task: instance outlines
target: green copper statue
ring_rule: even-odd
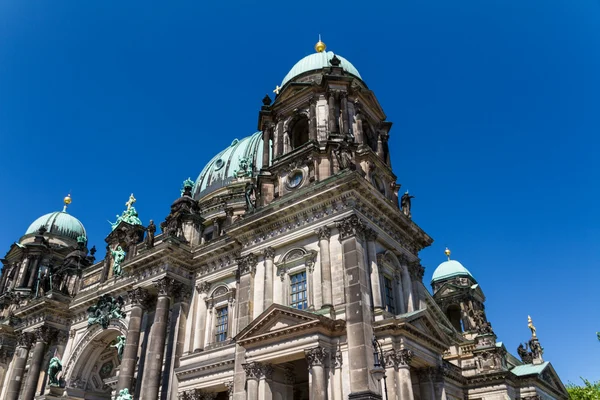
[[[118,245],[116,249],[111,251],[112,256],[114,260],[113,267],[113,275],[116,276],[121,276],[122,274],[122,270],[121,263],[124,261],[126,253],[122,248],[122,247]]]
[[[131,193],[130,199],[124,204],[128,207],[122,214],[121,216],[117,215],[116,217],[117,219],[115,223],[108,221],[111,225],[113,231],[118,225],[121,221],[125,222],[131,225],[142,225],[141,221],[138,216],[138,213],[133,205],[136,201],[135,197]]]
[[[129,390],[126,388],[121,390],[116,398],[116,400],[133,400],[133,397],[130,393],[129,395]]]
[[[124,349],[126,342],[126,337],[124,336],[117,336],[115,344],[110,346],[116,348],[119,361],[122,361]]]
[[[58,357],[54,356],[50,361],[47,373],[48,373],[49,385],[52,386],[60,386],[60,383],[58,377],[59,372],[62,371],[62,365],[61,361]]]

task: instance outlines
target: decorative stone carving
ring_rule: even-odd
[[[163,233],[165,237],[178,239],[185,242],[186,240],[183,235],[183,231],[182,226],[184,221],[193,221],[195,224],[201,222],[202,218],[200,215],[201,210],[197,202],[192,197],[192,190],[194,182],[188,178],[183,184],[182,195],[172,203],[170,213],[160,225]]]
[[[230,396],[233,394],[234,386],[234,382],[232,381],[227,381],[229,382],[225,382],[224,384],[227,389],[227,393],[229,397]]]
[[[275,249],[272,247],[268,247],[263,250],[263,255],[264,259],[273,259],[275,254]]]
[[[378,233],[372,229],[370,228],[366,228],[364,232],[365,236],[365,238],[369,241],[374,241],[377,239],[378,235]]]
[[[317,347],[306,351],[305,352],[306,359],[310,367],[317,365],[323,366],[327,357],[328,357],[328,353],[323,347]]]
[[[238,258],[237,263],[238,261],[238,268],[240,275],[245,275],[243,274],[250,273],[254,275],[256,269],[257,261],[256,256],[252,253],[248,254],[248,255]]]
[[[173,295],[176,290],[180,289],[181,285],[172,278],[168,277],[164,277],[153,282],[156,287],[157,287],[158,291],[158,296],[169,296]]]
[[[27,348],[27,349],[31,347],[35,340],[35,336],[32,333],[28,332],[19,332],[17,335],[17,346]]]
[[[338,349],[332,358],[332,364],[334,367],[335,368],[341,368],[343,363],[343,359],[342,352]]]
[[[202,281],[196,285],[196,288],[199,293],[208,293],[208,292],[210,289],[210,283],[206,281]]]
[[[408,349],[404,349],[396,350],[392,349],[385,352],[384,357],[385,366],[393,366],[397,368],[401,366],[408,366],[412,360],[413,354],[412,350]]]
[[[262,375],[262,366],[260,363],[254,362],[250,362],[252,363],[247,363],[242,365],[246,374],[247,380],[250,379],[259,380]]]
[[[272,379],[272,377],[274,370],[273,366],[270,364],[264,364],[261,369],[262,373],[262,377],[263,377],[266,379]]]
[[[325,226],[318,228],[315,232],[320,240],[329,240],[331,236],[331,232],[329,228]]]
[[[339,237],[340,241],[356,236],[362,236],[366,228],[366,224],[359,218],[354,214],[341,220],[336,222],[336,225],[340,232]]]
[[[34,330],[35,340],[38,342],[50,343],[57,333],[57,331],[53,328],[52,328],[44,326],[38,328]]]
[[[99,298],[97,304],[88,308],[87,310],[88,314],[88,328],[96,324],[100,324],[104,329],[108,328],[109,323],[111,319],[120,319],[125,318],[125,314],[122,310],[125,301],[119,296],[115,299],[107,293]]]
[[[134,289],[127,292],[129,300],[132,305],[139,305],[143,307],[147,306],[147,304],[149,300],[149,295],[147,290],[142,288],[137,287],[139,288],[134,288]]]
[[[296,380],[296,375],[293,367],[287,366],[286,366],[284,370],[284,373],[285,383],[289,385],[294,385]]]

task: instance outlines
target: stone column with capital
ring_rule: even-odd
[[[328,121],[329,133],[334,135],[338,133],[338,119],[336,111],[337,107],[336,102],[336,95],[335,91],[331,90],[328,93]]]
[[[309,101],[309,140],[317,142],[317,123],[316,108],[316,104],[318,100],[318,96],[314,95]]]
[[[205,281],[200,283],[196,286],[197,294],[196,305],[195,326],[193,344],[193,352],[197,352],[203,350],[205,345],[204,341],[207,312],[207,306],[206,302],[208,290],[210,289],[210,284]]]
[[[334,383],[331,392],[333,396],[333,400],[343,400],[343,385],[342,372],[343,357],[342,352],[338,349],[336,353],[332,355],[330,367],[333,371],[334,377]]]
[[[340,111],[341,115],[342,125],[341,133],[346,137],[350,134],[348,114],[347,92],[343,91],[340,94]]]
[[[154,284],[158,290],[158,296],[154,318],[149,337],[147,354],[142,382],[142,392],[140,398],[151,400],[157,400],[159,394],[162,368],[168,321],[172,295],[181,285],[168,277],[164,277],[155,281]]]
[[[309,367],[310,380],[309,383],[310,391],[309,400],[327,400],[327,388],[325,376],[325,361],[329,356],[327,351],[321,347],[317,347],[306,351],[305,352],[306,359]]]
[[[363,220],[353,214],[337,222],[342,250],[342,261],[344,268],[346,286],[345,290],[346,298],[346,322],[349,363],[353,366],[350,370],[350,399],[366,399],[379,397],[377,383],[370,372],[374,364],[372,339],[373,335],[371,306],[368,275],[365,263],[364,244],[364,232],[367,227]]]
[[[262,168],[267,168],[269,165],[269,157],[271,148],[271,144],[270,142],[273,137],[273,122],[268,122],[265,127],[263,134],[263,149],[262,164]]]
[[[322,304],[323,307],[332,307],[333,303],[332,290],[332,278],[329,241],[331,236],[331,232],[329,228],[324,226],[317,229],[316,233],[319,239],[319,243],[321,278]]]
[[[51,328],[45,326],[38,328],[34,331],[35,341],[33,352],[29,366],[29,370],[27,376],[22,396],[22,399],[27,400],[31,400],[35,397],[46,347],[57,331],[52,328]]]
[[[425,367],[427,368],[422,368],[417,371],[419,379],[420,395],[420,399],[435,399],[435,393],[433,384],[433,380],[434,368],[430,367]]]
[[[6,393],[6,400],[18,400],[24,373],[24,371],[30,349],[35,340],[35,336],[29,332],[19,332],[17,335],[17,343],[11,374],[8,381],[8,385]]]
[[[413,400],[414,396],[412,386],[412,382],[410,372],[410,363],[414,353],[408,349],[401,349],[399,350],[390,350],[393,352],[393,356],[390,361],[392,362],[396,371],[394,377],[396,392],[398,394],[398,398],[405,400]],[[386,358],[386,366],[388,361]]]
[[[380,275],[378,262],[377,258],[375,242],[377,238],[377,232],[370,228],[365,229],[365,236],[367,241],[368,257],[370,265],[370,283],[374,308],[380,310],[384,308],[380,283]]]
[[[273,302],[273,279],[274,267],[273,265],[274,261],[275,249],[271,247],[266,247],[263,252],[264,262],[264,270],[265,268],[264,277],[264,308],[262,309],[267,309]]]
[[[147,305],[149,299],[149,295],[147,290],[139,287],[132,290],[128,291],[128,296],[131,306],[129,317],[129,321],[125,345],[118,378],[117,389],[117,393],[126,388],[132,393],[134,389],[133,385],[133,381],[137,360],[141,328],[144,311]]]
[[[273,396],[271,386],[273,372],[274,370],[272,364],[261,364],[261,373],[259,378],[258,387],[259,400],[272,400]]]
[[[262,366],[260,363],[253,362],[242,365],[245,372],[246,376],[247,394],[247,400],[258,400],[258,382],[262,374]]]

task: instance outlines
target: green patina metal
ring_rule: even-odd
[[[236,177],[240,178],[245,177],[251,177],[252,175],[253,169],[253,165],[250,158],[245,156],[243,157],[239,157],[238,162],[239,169],[235,170],[234,169],[233,176]]]
[[[305,57],[296,63],[284,78],[280,86],[283,87],[288,82],[298,76],[310,71],[320,70],[332,66],[330,61],[334,56],[334,52],[328,51],[326,52],[314,53]],[[348,73],[362,79],[357,69],[346,59],[336,54],[335,55],[340,61],[340,66]]]
[[[181,190],[180,191],[182,196],[186,191],[187,188],[190,192],[194,185],[194,181],[190,178],[188,177],[183,183]]]
[[[60,381],[58,377],[59,372],[62,371],[62,363],[59,358],[55,356],[50,361],[49,366],[47,371],[49,383],[49,386],[53,386],[56,387],[60,386]]]
[[[41,227],[44,227],[48,233],[58,236],[69,237],[67,238],[76,239],[80,236],[86,236],[86,232],[84,226],[78,219],[63,211],[59,212],[55,212],[47,214],[38,218],[30,225],[25,234],[36,234]]]
[[[122,361],[123,354],[125,345],[126,343],[126,337],[124,336],[119,335],[116,339],[116,343],[110,346],[116,348],[119,361]]]
[[[129,209],[124,211],[121,216],[117,215],[116,218],[118,219],[114,223],[109,221],[112,227],[112,230],[116,229],[121,222],[125,222],[131,225],[142,225],[142,223],[138,216],[138,214],[135,208],[132,205]]]
[[[116,400],[133,400],[133,396],[130,394],[129,393],[129,389],[126,388],[121,390],[116,398]]]
[[[122,247],[118,245],[116,249],[111,251],[111,255],[112,255],[114,261],[113,264],[113,276],[117,277],[122,275],[122,268],[121,263],[124,261],[126,253],[122,248]]]
[[[122,297],[118,296],[116,299],[109,295],[105,294],[99,298],[97,304],[88,308],[87,310],[88,314],[88,328],[97,324],[101,325],[103,329],[107,329],[111,319],[121,319],[125,318],[125,314],[122,310],[125,303]]]

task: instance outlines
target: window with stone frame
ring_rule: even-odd
[[[217,307],[216,312],[215,341],[216,343],[226,341],[228,334],[228,318],[229,310],[227,305],[222,307],[218,308]]]
[[[306,270],[295,274],[290,275],[290,306],[297,309],[304,310],[308,308],[307,289],[307,277]]]
[[[389,277],[384,275],[383,278],[384,286],[384,290],[385,310],[393,314],[396,314],[396,303],[394,294],[393,279]]]

